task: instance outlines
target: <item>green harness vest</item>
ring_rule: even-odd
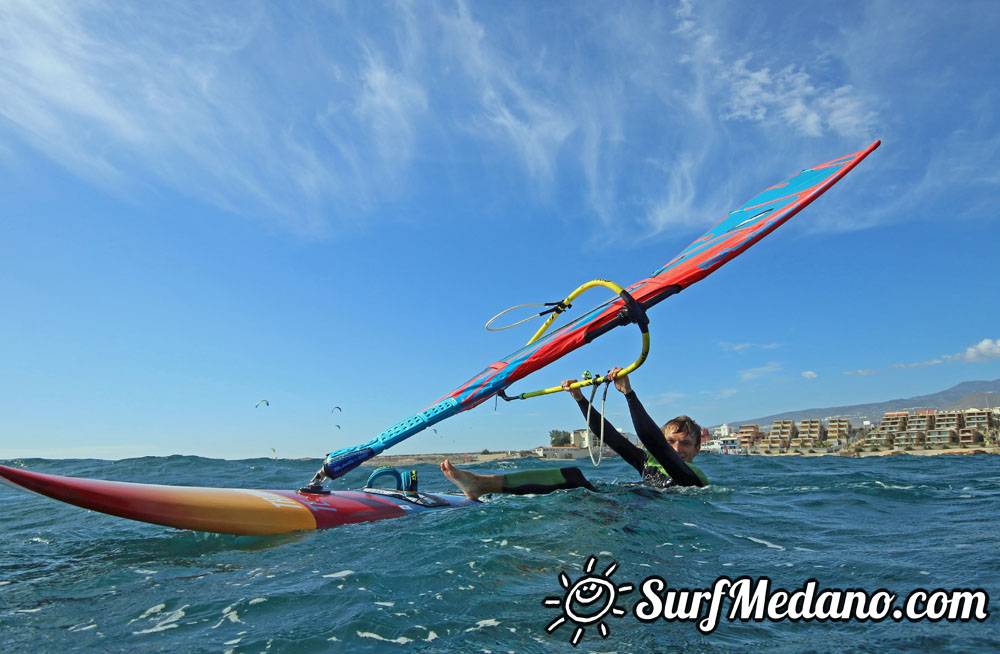
[[[646,451],[646,467],[655,469],[668,478],[672,478],[669,474],[650,452]],[[706,487],[709,483],[708,479],[704,472],[694,465],[690,463],[686,463]]]

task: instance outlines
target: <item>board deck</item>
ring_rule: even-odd
[[[91,479],[56,475],[0,466],[0,480],[10,485],[84,508],[124,518],[182,529],[237,535],[266,535],[327,528],[347,524],[395,518],[431,510],[474,505],[480,503],[461,496],[369,489],[354,491],[332,491],[327,494],[302,493],[297,491],[175,486]]]

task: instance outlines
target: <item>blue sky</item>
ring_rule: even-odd
[[[490,334],[482,326],[495,313],[514,304],[558,300],[586,280],[602,276],[626,286],[649,274],[752,195],[800,170],[882,141],[884,145],[824,197],[738,259],[652,311],[652,355],[632,382],[657,420],[685,412],[708,425],[787,410],[873,401],[933,392],[965,380],[1000,378],[998,224],[1000,122],[996,116],[1000,11],[993,2],[692,3],[374,2],[169,4],[13,1],[0,8],[0,430],[0,457],[123,457],[180,453],[229,458],[261,456],[312,457],[362,442],[435,401],[530,338],[533,326]],[[562,395],[468,411],[394,448],[397,453],[521,449],[546,443],[549,430],[583,426],[575,405]],[[632,362],[639,349],[637,332],[620,329],[511,388],[515,393],[553,385],[564,378]],[[624,402],[613,393],[607,414],[626,427]],[[606,299],[592,290],[582,307]]]

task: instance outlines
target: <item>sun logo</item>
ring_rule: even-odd
[[[585,634],[585,627],[596,623],[597,627],[602,638],[608,638],[609,630],[603,619],[609,613],[616,617],[624,616],[627,611],[615,605],[619,595],[630,592],[634,589],[632,584],[615,585],[610,579],[618,567],[617,562],[613,562],[600,574],[592,574],[596,564],[596,557],[590,555],[583,570],[587,573],[572,584],[565,572],[560,572],[558,579],[560,584],[566,591],[563,597],[546,597],[543,602],[544,606],[561,607],[563,613],[546,627],[546,632],[551,634],[568,620],[577,626],[570,639],[570,643],[575,647]]]

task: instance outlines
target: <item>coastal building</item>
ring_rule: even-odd
[[[798,429],[794,421],[790,420],[781,420],[773,422],[770,434],[771,438],[782,438],[789,440],[797,436],[798,434]]]
[[[929,445],[946,445],[958,442],[958,437],[956,429],[938,427],[928,432],[926,438],[926,443]]]
[[[988,433],[994,427],[995,423],[993,417],[992,411],[981,409],[969,409],[964,412],[965,427],[977,429],[981,433]]]
[[[888,446],[893,446],[896,438],[899,432],[877,429],[869,433],[865,437],[865,444],[871,446],[883,447]]]
[[[723,438],[733,436],[735,432],[732,426],[727,423],[723,423],[723,424],[715,428],[713,435],[714,438]]]
[[[965,427],[965,416],[964,412],[958,411],[942,411],[935,414],[935,429],[949,429],[953,430],[957,433],[961,428]]]
[[[745,424],[740,426],[739,430],[736,435],[742,448],[749,449],[758,443],[762,436],[760,430],[759,425],[755,424]]]
[[[983,436],[981,432],[977,428],[971,427],[965,427],[960,430],[958,438],[961,444],[970,444],[982,442]]]
[[[788,449],[791,451],[803,451],[811,449],[815,447],[817,442],[813,437],[805,437],[801,434],[788,440]]]
[[[823,426],[823,421],[818,418],[803,420],[799,421],[798,447],[803,448],[809,448],[826,440],[826,427]],[[794,438],[788,441],[788,446],[793,449],[797,446]]]
[[[580,449],[573,446],[543,446],[535,449],[534,452],[538,457],[548,459],[576,459]]]
[[[827,418],[827,440],[836,442],[842,444],[846,444],[849,438],[851,431],[851,427],[850,420],[846,418]]]
[[[894,433],[898,433],[906,430],[909,417],[909,413],[905,411],[899,412],[888,412],[883,415],[882,421],[878,428],[879,431]]]
[[[908,429],[897,434],[894,440],[895,447],[915,447],[925,445],[927,433],[923,430]]]
[[[741,447],[739,438],[735,435],[730,436],[714,438],[707,446],[702,448],[707,452],[719,454],[742,454],[747,453],[745,449]]]
[[[757,450],[765,452],[781,452],[787,450],[789,445],[789,438],[771,433],[763,436],[757,443]]]
[[[909,416],[905,430],[898,433],[895,438],[894,443],[895,447],[924,447],[927,443],[927,434],[934,428],[936,412],[933,410],[917,410],[914,415]]]
[[[907,430],[912,431],[921,431],[925,433],[929,431],[935,427],[936,412],[933,410],[922,410],[917,412],[908,419]]]
[[[884,414],[881,423],[865,437],[865,444],[873,446],[892,446],[900,433],[906,431],[908,418],[910,417],[909,413],[905,411],[899,412],[888,412]]]

